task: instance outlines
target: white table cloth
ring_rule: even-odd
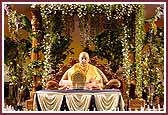
[[[70,111],[88,111],[89,109],[90,104],[91,100],[91,96],[94,96],[95,102],[96,107],[98,111],[114,111],[118,109],[121,111],[124,111],[124,107],[125,105],[120,91],[115,89],[116,90],[109,89],[107,90],[46,90],[36,91],[36,93],[34,99],[34,109],[37,110],[37,105],[36,101],[38,101],[39,104],[42,111],[60,111],[61,106],[63,99],[64,95],[65,97],[67,106]]]

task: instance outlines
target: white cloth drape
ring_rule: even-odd
[[[91,98],[91,94],[78,93],[76,94],[69,94],[65,95],[67,105],[70,111],[88,111],[88,109],[90,104]]]
[[[124,103],[123,99],[120,92],[109,93],[109,92],[107,93],[98,93],[94,94],[96,106],[98,111],[115,111],[120,108],[121,111],[125,110],[124,109],[125,104]]]
[[[38,93],[37,96],[39,101],[38,101],[43,112],[44,111],[60,111],[61,103],[62,105],[63,97],[64,95],[60,93],[52,92],[48,92],[50,93]]]
[[[66,92],[62,93],[64,92],[49,91],[48,92],[44,91],[37,91],[35,96],[34,99],[34,110],[37,110],[36,101],[36,96],[39,103],[40,107],[42,111],[60,111],[61,106],[63,99],[64,95],[66,99],[66,103],[67,105],[69,110],[72,111],[88,111],[90,104],[91,100],[91,96],[93,95],[95,99],[95,103],[98,111],[114,111],[120,108],[120,111],[123,111],[125,105],[122,97],[121,92],[99,92],[95,93],[87,92],[76,93]]]

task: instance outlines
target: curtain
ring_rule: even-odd
[[[52,92],[48,93],[38,93],[37,96],[39,101],[38,101],[40,105],[42,111],[60,111],[61,103],[62,105],[63,97],[64,95],[60,93]]]
[[[118,93],[114,92],[112,93],[98,93],[94,94],[96,106],[98,111],[116,111],[118,110],[123,111],[124,109],[125,104],[124,103],[123,99],[121,95],[121,93],[117,92]]]
[[[68,95],[70,94],[65,95],[66,99],[66,102],[68,107],[70,111],[88,111],[89,106],[90,104],[91,98],[91,94],[89,94],[85,93],[87,94],[83,93],[85,94],[79,93],[75,94],[72,94]]]

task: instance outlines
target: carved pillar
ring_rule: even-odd
[[[37,6],[31,8],[32,18],[31,22],[32,26],[32,30],[34,37],[33,35],[32,42],[32,49],[37,49],[35,48],[39,47],[40,44],[43,37],[42,30],[42,18],[40,12],[40,8]],[[37,50],[32,50],[31,59],[32,63],[34,61],[40,60],[39,51]],[[37,84],[37,79],[35,75],[33,75],[33,84],[32,91],[35,92],[36,82]],[[37,68],[32,68],[34,69],[33,72],[34,70],[38,71]]]

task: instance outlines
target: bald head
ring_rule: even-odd
[[[89,54],[86,52],[81,52],[79,56],[79,62],[82,64],[88,64],[89,60]]]

